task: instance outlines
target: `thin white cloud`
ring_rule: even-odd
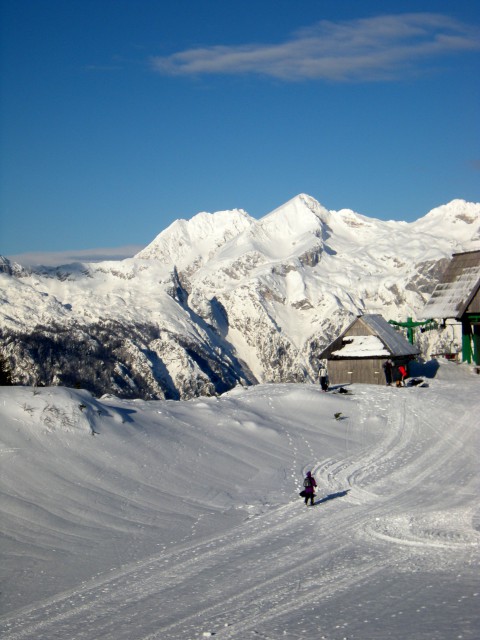
[[[409,13],[398,15],[390,15],[340,22],[322,21],[310,27],[298,30],[285,42],[277,44],[248,44],[240,46],[214,46],[191,49],[175,53],[169,56],[151,58],[151,65],[156,72],[166,75],[236,74],[259,74],[288,81],[306,79],[317,79],[333,81],[371,81],[397,78],[429,60],[459,52],[480,50],[480,30],[438,13]]]
[[[126,246],[111,248],[102,248],[54,252],[33,252],[13,255],[9,255],[8,259],[23,266],[58,266],[65,265],[77,262],[89,262],[116,261],[131,257],[143,249],[144,245],[128,245]]]

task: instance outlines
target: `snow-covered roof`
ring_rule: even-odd
[[[470,302],[480,288],[480,251],[473,251],[454,255],[441,280],[434,290],[430,299],[426,304],[422,314],[422,318],[460,318],[465,312]]]
[[[332,352],[332,356],[337,356],[349,358],[357,358],[390,356],[390,352],[385,347],[380,339],[372,335],[366,336],[352,336],[344,339],[346,341],[340,349]]]
[[[389,351],[389,355],[401,356],[418,355],[419,349],[407,341],[401,332],[395,329],[379,314],[369,314],[360,317],[361,321],[368,325],[373,332],[382,342]]]
[[[368,314],[359,317],[335,340],[320,354],[319,358],[364,358],[387,357],[409,357],[418,355],[419,349],[408,342],[400,332],[396,330],[379,314]]]

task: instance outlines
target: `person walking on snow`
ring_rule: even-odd
[[[307,471],[306,477],[304,481],[305,503],[308,507],[308,501],[310,500],[312,507],[314,504],[315,489],[317,486],[316,479],[312,476],[311,471]]]

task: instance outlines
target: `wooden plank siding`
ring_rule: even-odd
[[[362,317],[359,317],[355,323],[350,326],[345,333],[343,337],[352,336],[376,335],[374,331],[367,323],[363,321]]]
[[[354,383],[377,384],[385,384],[385,378],[383,368],[383,364],[387,358],[363,359],[334,359],[328,360],[328,371],[329,381],[331,385],[340,385]]]

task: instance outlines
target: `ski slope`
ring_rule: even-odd
[[[2,583],[0,632],[4,640],[183,640],[210,637],[226,640],[255,639],[442,640],[480,637],[480,533],[478,452],[480,421],[479,377],[468,367],[443,362],[427,387],[398,388],[352,385],[353,396],[323,392],[315,385],[266,385],[235,389],[220,397],[184,401],[128,401],[107,397],[97,400],[85,392],[61,388],[0,388],[1,434],[1,517]],[[306,507],[299,495],[304,473],[311,468],[319,485],[315,507]]]

